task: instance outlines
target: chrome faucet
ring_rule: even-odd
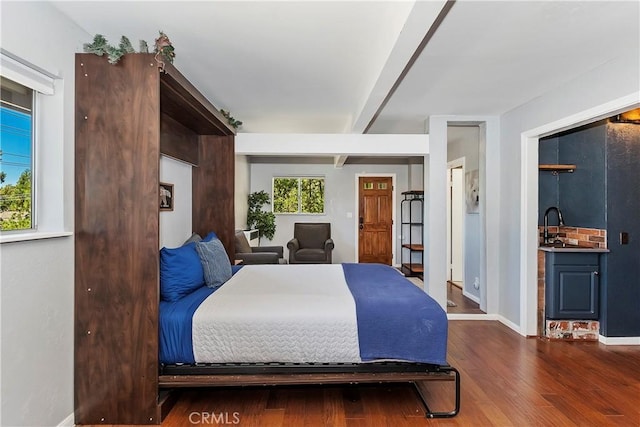
[[[548,217],[550,212],[554,210],[557,212],[558,220],[558,226],[565,226],[562,213],[558,207],[553,206],[546,209],[544,216],[544,224],[543,239],[543,243],[546,244],[551,243],[550,241],[551,237],[558,237],[556,236],[550,236],[548,229]]]

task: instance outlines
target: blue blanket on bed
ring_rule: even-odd
[[[446,364],[447,332],[447,315],[438,303],[392,268],[381,264],[343,264],[345,278],[356,303],[356,308],[360,354],[363,361],[370,361],[378,359],[396,359],[442,365]]]
[[[378,264],[342,264],[346,282],[355,300],[360,354],[362,361],[371,361],[381,359],[394,359],[442,365],[446,364],[447,328],[446,313],[433,299],[408,281],[398,272],[389,266]],[[175,302],[160,301],[160,326],[159,357],[161,363],[195,363],[193,351],[192,330],[193,315],[199,306],[214,290],[204,286]]]

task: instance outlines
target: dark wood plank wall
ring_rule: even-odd
[[[107,64],[106,58],[88,54],[77,54],[76,59],[76,112],[75,305],[75,378],[74,385],[76,424],[151,424],[160,422],[157,401],[158,341],[158,258],[159,236],[158,200],[160,139],[159,76],[152,55],[126,55],[117,66]]]
[[[160,147],[162,154],[177,159],[182,160],[193,165],[198,165],[198,135],[168,115],[164,113],[161,116],[161,134]]]
[[[125,55],[117,65],[110,65],[105,58],[90,54],[77,54],[76,59],[75,308],[75,424],[160,424],[161,410],[158,401],[159,199],[159,162],[161,153],[199,166],[193,168],[193,229],[203,235],[213,230],[218,234],[230,255],[234,253],[234,131],[215,108],[171,65],[167,63],[167,73],[159,73],[153,54]]]
[[[202,135],[199,142],[199,167],[193,169],[193,202],[192,221],[194,231],[203,236],[214,230],[224,245],[231,261],[235,253],[234,234],[235,221],[234,204],[235,156],[233,135],[224,136]]]

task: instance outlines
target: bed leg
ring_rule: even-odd
[[[426,401],[422,388],[424,386],[422,381],[418,381],[412,382],[419,397],[425,409],[425,413],[426,418],[450,418],[454,417],[459,413],[460,407],[460,374],[458,370],[452,367],[441,368],[441,372],[446,372],[453,373],[455,377],[455,407],[453,411],[449,412],[432,412]]]

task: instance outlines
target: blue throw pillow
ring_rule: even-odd
[[[204,274],[205,282],[208,287],[215,288],[220,286],[226,282],[232,275],[231,265],[227,254],[220,240],[216,238],[210,241],[204,241],[196,243],[196,250],[200,258]]]
[[[215,239],[219,239],[216,233],[212,231],[206,235],[201,241],[207,242],[211,241]]]
[[[192,242],[177,248],[162,248],[160,251],[160,286],[161,298],[166,301],[173,302],[178,300],[204,285],[204,275],[202,265],[195,247],[196,243]]]

